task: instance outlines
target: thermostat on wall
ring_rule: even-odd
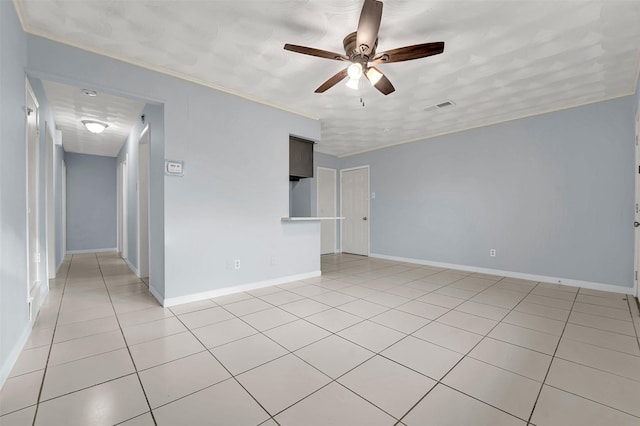
[[[172,176],[178,176],[182,177],[184,174],[184,161],[165,160],[165,175]]]

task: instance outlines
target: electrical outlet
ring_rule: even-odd
[[[270,264],[271,266],[275,266],[276,264],[276,258],[275,256],[271,256],[270,259]]]
[[[240,269],[241,266],[240,259],[235,259],[234,264],[234,268],[236,269]]]
[[[490,249],[490,256],[492,257],[496,257],[496,249]]]

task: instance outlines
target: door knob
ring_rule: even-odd
[[[634,223],[634,227],[640,227],[640,222],[636,221]]]
[[[366,221],[367,219],[366,215],[365,217],[362,218],[362,220]],[[636,221],[636,223],[637,223],[637,222]],[[639,225],[640,225],[640,224],[639,223]]]

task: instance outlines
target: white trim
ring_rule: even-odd
[[[149,291],[160,304],[162,305],[164,301],[164,297],[159,294],[156,289],[149,285],[148,287]]]
[[[640,148],[639,144],[640,132],[640,104],[635,106],[637,109],[635,119],[635,130],[634,134],[635,138],[634,149],[635,156],[634,179],[634,222],[640,222],[640,210],[638,207],[640,203]],[[633,229],[634,241],[634,261],[633,278],[634,286],[633,295],[637,298],[639,294],[639,289],[638,276],[640,269],[640,229],[635,227],[635,224]]]
[[[563,285],[623,294],[632,294],[633,288],[629,287],[570,279],[523,273],[471,266],[430,261],[419,259],[391,256],[381,254],[371,253],[370,257],[375,258],[429,266],[467,271],[472,272],[514,278]]]
[[[22,351],[30,335],[32,328],[32,322],[27,322],[18,340],[9,353],[4,362],[0,368],[0,388],[1,390],[9,377],[9,375],[16,362]]]
[[[273,279],[234,286],[198,293],[169,298],[164,298],[161,302],[164,307],[168,307],[188,303],[195,302],[203,300],[237,293],[249,291],[272,286],[321,276],[321,270],[308,273],[281,277]],[[152,292],[157,299],[158,295]]]
[[[39,300],[37,306],[41,306],[41,268],[44,268],[45,275],[48,275],[47,266],[48,260],[45,255],[44,264],[42,254],[40,221],[41,217],[40,208],[41,185],[40,184],[40,130],[39,103],[27,76],[25,78],[25,160],[26,169],[25,173],[26,183],[25,189],[26,203],[25,207],[26,225],[27,295],[27,303],[32,304],[33,296],[31,292],[32,286],[31,266],[33,262],[32,258],[33,254],[39,257],[35,272],[34,288],[37,288],[37,292]],[[30,143],[29,132],[29,99],[34,102],[35,110],[35,122],[36,138],[34,147],[35,155],[35,176],[30,176],[30,168],[31,170],[30,158],[32,153],[29,147]],[[35,203],[33,215],[36,217],[35,225],[35,229],[31,229],[29,209],[30,210],[30,199],[32,195],[29,190],[29,184],[31,179],[35,180],[34,188],[35,196]],[[34,311],[32,305],[29,313],[30,321],[34,313],[37,317],[38,310]],[[32,247],[31,242],[32,234],[35,234],[36,241],[35,244],[36,247]],[[45,238],[45,250],[46,248],[46,236]]]
[[[361,169],[367,169],[367,192],[368,206],[367,217],[368,239],[367,252],[366,256],[370,256],[371,250],[371,231],[370,227],[371,219],[371,203],[370,172],[370,165],[366,165],[353,167],[340,170],[340,180],[339,184],[340,200],[340,211],[339,216],[344,217],[342,210],[343,210],[343,172],[346,172]],[[343,244],[343,226],[341,223],[340,228],[340,236],[339,240],[340,246],[340,252],[342,252]]]
[[[137,152],[136,185],[136,210],[137,230],[136,237],[138,270],[140,272],[137,276],[141,276],[141,272],[146,268],[147,276],[150,272],[149,262],[150,264],[150,231],[149,227],[150,223],[150,151],[150,126],[147,124],[141,133],[136,144]],[[141,160],[140,149],[141,145],[148,145],[146,160],[146,208],[147,212],[146,216],[147,242],[146,264],[144,269],[142,263],[141,225],[142,217],[140,213],[141,197],[141,179],[140,164]],[[145,137],[148,139],[145,143],[142,142]]]
[[[56,198],[55,189],[55,135],[52,131],[49,123],[45,120],[45,169],[45,212],[46,210],[45,224],[46,258],[47,258],[46,268],[47,278],[52,279],[56,278],[55,260],[56,252],[55,229],[55,202]],[[50,140],[46,137],[49,136]]]
[[[90,249],[72,250],[68,250],[65,254],[80,254],[95,253],[116,252],[117,254],[117,248],[103,248],[99,249]]]
[[[61,196],[62,230],[61,234],[62,242],[62,253],[66,253],[67,247],[67,188],[66,190],[67,182],[67,168],[66,163],[63,158],[62,162],[61,179]],[[61,256],[61,265],[64,261],[64,256]]]
[[[135,275],[139,278],[141,278],[138,269],[127,259],[123,258],[129,267]]]

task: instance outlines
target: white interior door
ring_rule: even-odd
[[[640,267],[640,149],[639,145],[640,131],[640,110],[636,116],[635,137],[636,154],[635,173],[635,224],[634,222],[635,231],[634,235],[635,241],[634,266],[634,294],[637,299],[639,296],[639,282],[638,282],[640,271],[639,273]]]
[[[28,301],[35,310],[30,312],[31,318],[35,318],[41,302],[41,283],[39,277],[40,250],[39,245],[39,183],[39,133],[38,129],[39,119],[38,102],[27,80],[26,100],[27,108],[27,139],[26,143],[27,177],[27,220],[28,286]]]
[[[149,167],[150,145],[150,132],[148,126],[143,132],[139,140],[138,149],[139,147],[138,164],[138,218],[138,266],[140,277],[144,278],[149,276]]]
[[[55,143],[53,135],[48,123],[45,123],[46,162],[45,172],[46,174],[46,209],[47,213],[46,217],[47,237],[47,273],[48,279],[54,279],[56,275],[56,265],[55,260],[56,256],[55,231],[55,192],[54,155]]]
[[[341,170],[341,215],[345,218],[342,222],[341,228],[342,240],[342,251],[348,253],[363,255],[369,255],[369,166],[351,169]]]
[[[336,169],[317,167],[317,216],[324,217],[335,217],[337,205],[336,194]],[[320,220],[321,230],[321,254],[335,253],[336,247],[336,220]]]

